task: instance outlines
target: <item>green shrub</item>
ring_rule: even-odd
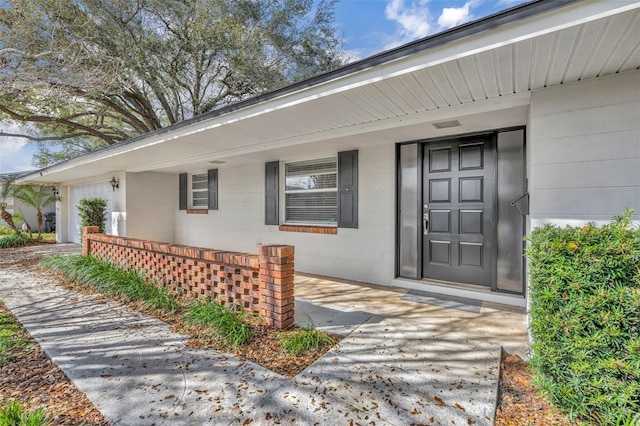
[[[99,233],[104,233],[105,229],[106,212],[107,204],[107,200],[97,197],[92,198],[82,198],[76,208],[78,208],[81,221],[81,226],[99,226]]]
[[[530,283],[532,351],[531,366],[534,373],[534,384],[556,405],[570,414],[596,423],[613,425],[631,418],[640,410],[640,229],[629,221],[633,211],[627,210],[611,223],[599,228],[592,224],[582,227],[567,227],[563,229],[548,224],[531,232],[528,250]]]
[[[225,305],[221,305],[216,300],[206,299],[193,302],[187,307],[185,314],[185,320],[190,325],[197,325],[210,330],[217,336],[227,345],[233,347],[237,347],[249,342],[253,337],[251,329],[246,322],[245,314],[241,307],[233,304]]]
[[[15,234],[15,233],[16,232],[9,228],[4,226],[0,226],[0,236]]]
[[[46,426],[51,423],[47,417],[43,408],[31,411],[22,407],[18,401],[13,399],[8,401],[7,405],[0,406],[0,426]]]
[[[73,280],[87,285],[98,291],[115,296],[121,300],[139,302],[145,309],[167,312],[172,312],[178,309],[179,305],[169,292],[147,281],[140,273],[133,271],[126,271],[107,262],[91,256],[73,255],[66,256],[54,256],[44,259],[42,265]]]
[[[26,246],[29,242],[29,239],[21,234],[12,233],[4,236],[0,236],[0,248],[10,248]]]

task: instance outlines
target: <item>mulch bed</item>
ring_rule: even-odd
[[[499,389],[499,401],[494,426],[520,426],[525,425],[548,426],[567,426],[580,425],[580,422],[571,422],[549,404],[546,399],[538,395],[538,390],[531,385],[531,375],[527,362],[517,355],[503,353],[501,364],[501,371]]]

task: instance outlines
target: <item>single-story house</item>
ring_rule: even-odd
[[[6,211],[11,214],[22,214],[27,223],[32,229],[33,232],[37,232],[38,225],[37,218],[37,210],[15,197],[10,197],[6,200]],[[43,225],[44,232],[52,232],[55,228],[55,222],[54,218],[56,207],[54,204],[46,205],[42,210],[42,212],[45,217],[45,221]],[[6,173],[0,174],[0,184],[8,180],[13,181],[34,172],[31,171],[29,172],[24,172]],[[8,226],[0,216],[0,227],[8,227]],[[17,227],[21,227],[22,222],[16,219],[14,221]]]
[[[296,271],[524,306],[526,302],[526,268],[523,237],[545,222],[576,225],[592,221],[605,223],[628,206],[640,213],[640,2],[633,0],[542,0],[530,2],[353,63],[336,70],[24,176],[20,182],[56,184],[62,199],[57,205],[57,239],[62,242],[80,242],[77,203],[82,197],[97,196],[108,199],[108,234],[196,246],[255,253],[259,244],[274,243],[295,245]]]

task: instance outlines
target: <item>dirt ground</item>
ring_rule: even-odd
[[[48,415],[53,419],[53,425],[108,425],[101,414],[93,405],[51,361],[36,343],[33,348],[20,354],[10,362],[0,368],[0,404],[15,397],[33,407],[46,406]],[[495,422],[496,426],[555,425],[574,425],[551,407],[544,398],[538,397],[536,389],[531,386],[531,376],[528,370],[528,363],[515,355],[503,354],[502,361],[498,406]],[[257,333],[254,343],[240,350],[236,353],[283,374],[293,376],[303,369],[328,350],[328,346],[314,353],[296,357],[287,357],[280,353],[275,331],[267,328],[255,329]],[[0,267],[36,270],[39,259],[27,248],[0,250]],[[208,342],[193,340],[190,344],[208,346]],[[0,310],[7,310],[0,302]],[[29,337],[25,330],[25,337]]]

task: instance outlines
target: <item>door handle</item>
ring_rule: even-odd
[[[530,193],[526,192],[521,196],[519,197],[511,203],[511,206],[515,207],[518,212],[522,215],[525,216],[529,214],[529,194]]]
[[[424,235],[428,235],[429,231],[428,224],[429,226],[429,213],[424,213],[423,216],[423,231]]]

